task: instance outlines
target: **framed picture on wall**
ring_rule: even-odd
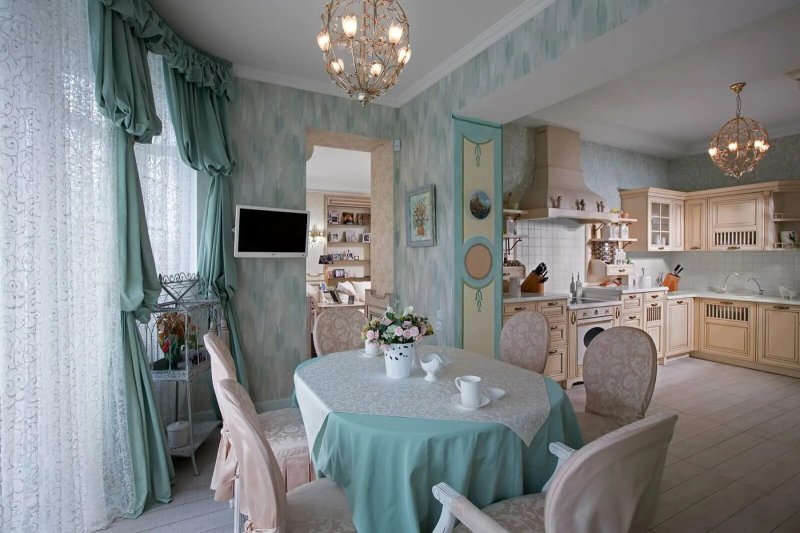
[[[350,225],[355,224],[355,218],[354,213],[350,212],[343,212],[342,214],[341,223],[344,224],[348,224]]]
[[[362,237],[362,242],[367,243],[371,243],[371,233],[364,233]]]
[[[336,232],[332,232],[330,233],[329,234],[329,242],[340,242],[341,238],[340,233]]]
[[[333,277],[336,278],[344,278],[345,276],[345,270],[343,269],[334,269],[333,273]]]
[[[430,185],[406,192],[406,235],[407,246],[412,247],[432,246],[436,245],[435,234],[435,185]]]

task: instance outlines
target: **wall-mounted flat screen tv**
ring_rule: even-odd
[[[234,256],[245,258],[274,258],[307,257],[309,211],[236,205]]]

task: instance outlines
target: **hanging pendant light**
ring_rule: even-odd
[[[724,124],[718,131],[712,139],[708,152],[714,163],[727,175],[740,179],[743,174],[753,170],[769,149],[769,138],[766,129],[758,122],[750,118],[741,116],[741,93],[746,84],[742,82],[731,85],[730,89],[736,94],[737,108],[735,117]]]
[[[403,8],[395,0],[332,0],[325,7],[322,17],[322,28],[316,38],[322,52],[324,65],[333,82],[350,96],[358,99],[363,106],[382,95],[396,84],[401,72],[410,59],[409,27]]]

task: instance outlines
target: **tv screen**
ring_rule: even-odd
[[[236,205],[236,212],[234,257],[262,258],[291,257],[306,257],[307,253],[309,212],[305,211],[255,207]]]

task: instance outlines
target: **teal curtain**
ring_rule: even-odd
[[[95,74],[95,94],[99,108],[116,126],[116,168],[122,323],[128,421],[135,482],[135,504],[132,516],[139,516],[148,502],[155,500],[165,502],[171,501],[171,483],[174,473],[158,408],[154,400],[144,347],[137,330],[136,321],[147,322],[161,292],[149,239],[139,179],[133,147],[134,142],[150,142],[153,136],[160,134],[162,125],[155,112],[146,48],[121,16],[103,3],[90,0],[88,6],[92,57]]]
[[[176,133],[177,141],[182,159],[195,170],[205,172],[211,180],[201,231],[198,258],[198,273],[211,285],[222,300],[223,309],[230,331],[231,349],[236,367],[238,381],[249,391],[247,376],[240,338],[231,300],[237,288],[237,276],[233,253],[233,222],[231,209],[229,176],[234,165],[228,130],[227,106],[230,93],[191,82],[164,57],[162,65],[168,104]]]

